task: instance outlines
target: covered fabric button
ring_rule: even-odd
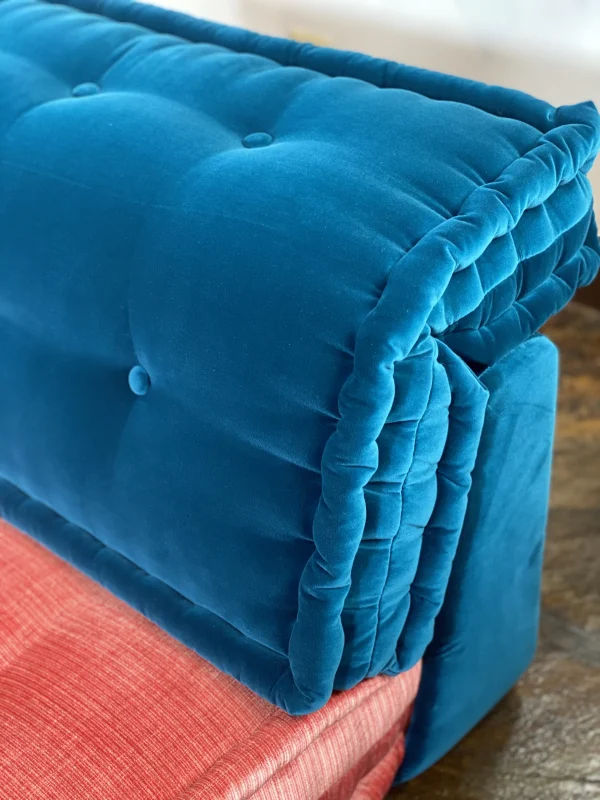
[[[254,148],[267,146],[273,142],[273,137],[269,134],[265,132],[255,132],[244,137],[242,141],[243,146],[247,148]]]
[[[90,82],[87,82],[79,84],[72,89],[72,97],[82,97],[94,95],[100,92],[100,88],[97,84]]]
[[[128,378],[129,386],[132,392],[137,395],[141,396],[146,394],[150,387],[150,378],[146,370],[138,364],[130,370]]]

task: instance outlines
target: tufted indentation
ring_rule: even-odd
[[[273,137],[269,134],[265,132],[256,132],[249,134],[242,139],[243,146],[250,149],[268,146],[273,142]]]
[[[72,90],[72,96],[77,98],[91,96],[100,93],[100,87],[96,84],[92,82],[85,82],[75,86]]]
[[[132,392],[138,396],[142,396],[146,394],[150,387],[150,377],[146,370],[141,365],[135,365],[130,371],[128,377],[129,386]]]

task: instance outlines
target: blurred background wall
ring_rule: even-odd
[[[558,105],[593,99],[600,108],[600,0],[153,0],[157,4],[196,15],[274,35],[345,49],[355,50],[415,65],[520,89]],[[594,167],[591,176],[596,198],[600,198],[600,163]],[[597,289],[584,290],[581,298],[600,304],[600,279]]]

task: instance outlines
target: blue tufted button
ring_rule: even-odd
[[[273,137],[269,134],[265,132],[255,132],[244,137],[242,141],[243,146],[247,148],[255,148],[267,146],[273,142]]]
[[[129,386],[132,392],[137,395],[142,396],[146,394],[150,387],[150,378],[146,370],[138,364],[130,370],[128,378]]]
[[[89,82],[79,84],[72,89],[72,97],[82,97],[91,96],[100,93],[100,88],[97,84]]]

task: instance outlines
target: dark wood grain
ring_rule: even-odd
[[[600,799],[600,312],[575,302],[548,325],[545,332],[558,346],[561,353],[561,379],[550,516],[544,569],[542,622],[538,654],[531,668],[515,688],[477,728],[433,768],[409,784],[391,793],[388,800],[584,800]]]

